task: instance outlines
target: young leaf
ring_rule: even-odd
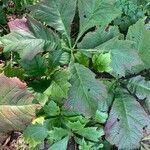
[[[149,111],[150,111],[150,81],[146,81],[144,77],[140,76],[137,76],[137,77],[130,79],[128,83],[128,87],[131,92],[136,94],[139,99],[143,99],[144,100],[146,98],[145,102]]]
[[[110,112],[110,115],[106,124],[105,129],[106,138],[111,144],[115,144],[118,148],[119,149],[138,149],[140,145],[140,140],[141,140],[143,136],[144,128],[149,128],[149,126],[150,124],[148,115],[146,113],[139,103],[131,96],[126,93],[120,93],[115,100],[113,104],[112,108]]]
[[[32,15],[37,19],[43,22],[44,22],[62,33],[64,35],[70,40],[71,24],[75,15],[76,5],[76,0],[45,0],[40,3],[36,5],[31,7],[30,9],[31,11],[31,15]]]
[[[108,114],[106,112],[102,112],[98,110],[97,109],[95,116],[95,118],[94,118],[96,122],[103,123],[105,123],[108,117]]]
[[[91,145],[89,145],[85,142],[84,138],[79,145],[79,150],[92,150],[92,149]]]
[[[29,144],[29,148],[35,148],[38,144],[42,143],[47,136],[48,136],[48,132],[47,128],[40,124],[32,124],[28,126],[25,130],[23,136],[24,134],[25,141]]]
[[[58,105],[57,107],[57,104],[53,101],[51,101],[47,104],[49,105],[44,106],[44,110],[46,114],[47,113],[48,116],[56,116],[60,114],[60,109]]]
[[[97,47],[100,51],[109,51],[111,55],[111,62],[112,74],[116,76],[125,76],[126,72],[126,71],[131,70],[132,67],[138,65],[142,63],[137,51],[133,49],[133,43],[131,41],[123,40],[119,40],[115,38]]]
[[[85,115],[86,117],[90,117],[96,113],[98,101],[103,101],[103,97],[104,98],[107,96],[105,87],[102,83],[95,79],[95,74],[92,72],[87,68],[82,65],[76,63],[71,66],[71,72],[72,74],[71,81],[70,81],[72,86],[71,87],[69,93],[68,99],[65,103],[65,107],[72,110],[76,111],[77,113]]]
[[[84,137],[89,140],[93,141],[98,142],[100,137],[104,135],[104,130],[102,128],[98,129],[96,128],[98,127],[85,127],[87,128],[79,129],[76,133]]]
[[[52,79],[51,85],[46,90],[44,93],[49,96],[53,97],[55,100],[59,100],[63,98],[67,98],[68,94],[69,87],[71,86],[69,82],[68,81],[70,77],[70,75],[69,71],[65,70],[60,70],[62,71],[56,71],[53,76]]]
[[[84,32],[90,28],[94,26],[99,25],[103,26],[107,25],[114,19],[121,14],[120,10],[118,10],[115,6],[113,2],[108,2],[108,0],[79,0],[78,3],[79,12],[80,24],[80,30],[79,37],[77,38],[81,37]]]
[[[102,72],[109,72],[113,69],[110,67],[111,61],[111,54],[109,53],[104,53],[106,54],[99,53],[101,54],[95,54],[92,59],[93,65],[96,70]]]
[[[46,70],[46,63],[43,57],[42,57],[38,55],[36,56],[31,60],[30,61],[26,59],[20,61],[21,66],[25,69],[26,73],[30,76],[35,76],[33,77],[40,76],[44,75],[44,74]]]
[[[56,128],[56,126],[53,130],[49,131],[48,141],[49,139],[51,143],[52,142],[57,142],[61,140],[63,138],[67,136],[68,136],[69,133],[68,130],[61,128]]]
[[[136,47],[139,52],[139,54],[141,58],[144,63],[146,68],[149,68],[150,64],[150,38],[149,39],[150,35],[150,30],[146,29],[145,23],[144,20],[139,20],[137,23],[130,27],[127,35],[127,39],[131,40],[136,42]]]
[[[0,118],[0,134],[2,133],[6,133],[6,134],[14,130],[19,131],[23,130],[31,121],[35,115],[35,111],[39,106],[35,104],[32,104],[33,96],[32,94],[27,91],[27,89],[26,84],[22,82],[17,78],[7,78],[6,76],[2,75],[0,75]]]
[[[48,150],[66,150],[67,149],[67,145],[69,140],[69,136],[66,136],[66,137],[59,141],[53,144]]]

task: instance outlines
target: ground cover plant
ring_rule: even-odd
[[[65,0],[19,1],[9,1],[5,0],[0,3],[0,21],[1,25],[0,50],[0,143],[3,143],[5,138],[9,134],[14,131],[22,132],[22,139],[27,145],[23,147],[18,146],[16,149],[42,150],[40,149],[57,150],[105,150],[117,149],[121,150],[150,149],[150,63],[150,33],[149,14],[150,0]]]

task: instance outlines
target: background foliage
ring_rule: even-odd
[[[131,150],[138,149],[150,149],[150,83],[149,79],[150,53],[150,35],[149,14],[150,0],[62,0],[44,0],[40,1],[26,0],[16,1],[5,0],[0,2],[0,73],[0,121],[2,122],[0,132],[1,138],[14,130],[23,131],[24,140],[29,145],[29,149],[42,149],[43,145],[47,146],[49,150],[65,150],[72,146],[71,149],[89,150],[112,149],[127,149]],[[9,125],[9,129],[4,127]]]

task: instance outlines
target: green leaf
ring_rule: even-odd
[[[63,138],[67,136],[68,136],[69,132],[65,129],[61,128],[55,128],[57,127],[53,128],[53,130],[49,131],[49,135],[48,139],[49,141],[55,143],[53,142],[58,142],[59,141]]]
[[[35,110],[40,107],[38,106],[40,105],[32,104],[33,96],[29,91],[27,91],[26,83],[21,82],[18,78],[14,77],[15,78],[7,78],[6,76],[2,75],[0,75],[0,134],[6,134],[11,132],[12,131],[22,131],[31,121],[35,115]]]
[[[48,131],[47,128],[40,124],[31,124],[33,125],[29,125],[24,132],[23,136],[24,136],[25,141],[29,144],[29,148],[34,148],[39,144],[43,142],[48,135]]]
[[[130,79],[127,86],[128,88],[132,93],[136,94],[139,99],[143,99],[144,100],[145,98],[145,102],[149,111],[150,111],[150,81],[146,81],[144,77],[140,76],[137,76],[137,77]]]
[[[85,141],[84,139],[83,139],[79,146],[79,150],[92,150],[92,149],[91,145],[88,145]]]
[[[35,37],[39,39],[43,39],[45,42],[44,49],[50,51],[56,49],[56,48],[60,43],[58,36],[51,30],[43,25],[43,24],[28,16],[27,21],[29,29]]]
[[[19,31],[14,31],[9,34],[4,36],[1,40],[4,46],[4,52],[13,51],[14,51],[19,53],[21,58],[24,59],[28,58],[29,59],[31,60],[34,56],[41,52],[43,52],[43,48],[45,44],[45,41],[42,39],[37,39],[33,34],[22,30],[17,30]]]
[[[137,49],[139,52],[139,54],[141,58],[145,65],[144,68],[149,68],[150,64],[150,38],[149,39],[150,35],[150,30],[146,29],[145,23],[144,20],[139,20],[138,22],[129,28],[127,36],[127,39],[131,40],[136,42],[136,45],[135,45]]]
[[[11,64],[9,64],[3,69],[5,70],[3,70],[5,75],[8,77],[17,77],[22,80],[24,80],[25,76],[24,78],[24,72],[23,68],[17,67],[12,67]]]
[[[75,58],[77,61],[79,63],[87,67],[88,67],[89,63],[89,58],[82,53],[78,51],[78,52],[74,54]]]
[[[70,74],[68,70],[62,70],[60,71],[56,71],[52,77],[52,81],[50,86],[46,90],[44,93],[49,96],[53,97],[55,100],[59,100],[63,98],[67,98],[68,94],[69,87],[71,86],[69,82],[68,81],[70,77]]]
[[[105,123],[108,117],[108,114],[106,112],[102,112],[98,110],[96,112],[95,118],[94,118],[96,122],[101,123]]]
[[[20,63],[23,68],[29,76],[33,76],[35,77],[44,75],[47,67],[44,58],[39,55],[36,56],[31,60],[30,61],[26,59],[20,61]]]
[[[67,145],[69,140],[69,136],[66,137],[52,145],[48,150],[67,150]]]
[[[34,21],[34,20],[29,19],[31,20],[28,20],[28,24],[30,29],[30,31],[22,30],[23,29],[14,30],[9,34],[6,35],[1,38],[1,42],[3,43],[4,47],[4,52],[14,51],[19,53],[21,58],[24,59],[32,60],[37,54],[42,52],[46,50],[51,50],[55,48],[58,43],[56,42],[56,38],[54,34],[49,30],[39,23]]]
[[[66,121],[66,126],[72,130],[72,131],[76,131],[80,130],[84,128],[85,124],[83,124],[79,121],[73,121],[75,122],[68,121],[67,123]]]
[[[81,49],[92,49],[102,44],[115,37],[119,35],[120,34],[118,28],[118,27],[111,26],[107,29],[106,27],[100,27],[96,29],[96,30],[92,32],[88,32],[84,37],[80,43],[78,43],[78,48]]]
[[[140,142],[143,136],[144,130],[148,130],[146,129],[149,128],[150,123],[149,121],[149,117],[147,114],[138,102],[131,96],[124,92],[125,93],[121,92],[123,93],[118,94],[112,106],[108,120],[106,125],[105,128],[106,139],[112,144],[115,144],[118,148],[119,149],[138,149],[140,145]]]
[[[103,101],[103,99],[107,96],[105,86],[99,81],[95,79],[95,74],[92,72],[87,68],[82,65],[75,63],[77,64],[73,64],[70,69],[72,74],[71,81],[70,81],[72,86],[71,87],[69,93],[68,99],[65,103],[65,107],[71,110],[73,110],[80,114],[82,114],[86,116],[86,117],[90,117],[96,113],[97,107],[98,102]]]
[[[71,57],[70,53],[66,52],[62,53],[62,54],[59,62],[63,65],[68,65],[70,63],[70,59]]]
[[[79,37],[77,38],[81,37],[84,32],[90,28],[94,26],[100,25],[102,26],[107,25],[114,19],[121,14],[120,10],[119,10],[115,7],[114,2],[109,2],[106,0],[79,0],[78,3],[79,12],[80,24],[80,30]]]
[[[0,23],[1,25],[6,23],[6,17],[3,9],[1,5],[0,8]]]
[[[98,142],[100,137],[104,135],[104,130],[101,128],[97,130],[97,127],[85,127],[87,128],[79,129],[76,133],[84,137],[89,140],[93,141]]]
[[[42,93],[36,93],[35,96],[35,100],[34,98],[35,103],[38,103],[42,106],[44,106],[49,99],[48,96]]]
[[[71,24],[75,15],[76,5],[76,0],[54,0],[48,1],[50,0],[45,0],[40,3],[36,5],[31,7],[30,9],[31,11],[31,15],[32,15],[37,19],[43,22],[44,22],[62,33],[64,35],[70,40]]]
[[[131,41],[123,40],[119,40],[115,38],[97,47],[98,51],[106,51],[110,53],[111,55],[111,65],[110,65],[112,69],[111,73],[116,76],[125,76],[126,72],[131,70],[132,67],[138,65],[142,63],[137,51],[135,49],[134,51],[133,43]]]
[[[59,67],[61,57],[63,52],[62,50],[58,49],[51,51],[49,54],[48,62],[50,70],[51,69],[52,70],[56,68],[58,65]]]
[[[96,70],[102,72],[109,72],[113,69],[110,67],[111,61],[111,54],[109,53],[104,53],[106,54],[99,53],[101,54],[97,53],[99,54],[95,54],[92,59],[93,65]]]
[[[47,106],[46,104],[44,107],[44,109],[45,113],[49,116],[56,116],[60,114],[60,109],[58,105],[57,107],[57,105],[54,101],[50,101]]]

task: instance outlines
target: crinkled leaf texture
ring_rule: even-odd
[[[42,56],[38,55],[36,56],[30,61],[26,59],[20,61],[20,63],[23,68],[29,76],[31,76],[35,77],[44,75],[44,74],[46,70],[46,62]]]
[[[147,108],[150,113],[150,81],[146,81],[144,77],[140,76],[137,76],[137,77],[130,79],[128,83],[128,88],[132,93],[136,94],[138,98],[144,101]]]
[[[62,70],[60,71],[56,71],[52,77],[52,81],[50,86],[48,87],[44,93],[49,96],[50,96],[56,100],[58,101],[59,100],[63,98],[67,98],[68,94],[69,87],[71,86],[69,82],[68,81],[70,78],[70,74],[68,70]]]
[[[32,60],[37,54],[42,52],[45,50],[51,50],[55,48],[58,43],[56,41],[57,38],[52,31],[44,27],[43,25],[36,21],[31,18],[28,18],[28,21],[24,21],[23,19],[18,20],[14,20],[14,24],[13,22],[9,23],[10,29],[11,29],[11,33],[2,37],[1,40],[4,46],[4,52],[13,51],[17,52],[19,53],[21,58],[24,59]],[[24,22],[24,27],[23,25]]]
[[[150,122],[150,118],[139,103],[131,96],[126,93],[120,93],[116,99],[115,100],[112,106],[108,120],[106,124],[105,129],[106,138],[111,144],[115,144],[119,149],[126,149],[131,150],[139,148],[141,139],[144,135],[145,130],[146,130],[149,128]],[[148,132],[150,132],[150,131],[146,131]]]
[[[111,63],[110,65],[112,69],[111,73],[117,77],[118,76],[125,76],[127,71],[130,71],[133,66],[136,66],[142,63],[142,62],[139,56],[137,51],[134,49],[133,42],[126,40],[119,40],[116,38],[114,38],[112,39],[97,47],[97,48],[99,52],[103,51],[107,51],[110,52],[111,58]]]
[[[26,84],[22,82],[17,78],[7,78],[6,76],[2,75],[0,75],[0,134],[6,134],[12,131],[16,130],[20,131],[24,129],[31,121],[34,117],[35,115],[35,111],[39,106],[35,104],[32,104],[33,96],[32,94],[27,91],[27,89]]]
[[[76,63],[71,65],[71,71],[72,75],[70,83],[72,85],[69,91],[69,94],[68,99],[65,103],[65,107],[71,110],[73,110],[80,114],[82,114],[86,116],[86,117],[90,117],[95,114],[98,106],[98,102],[103,102],[104,98],[108,97],[107,96],[107,94],[105,86],[99,81],[95,79],[95,74],[92,72],[87,68],[82,65]]]

